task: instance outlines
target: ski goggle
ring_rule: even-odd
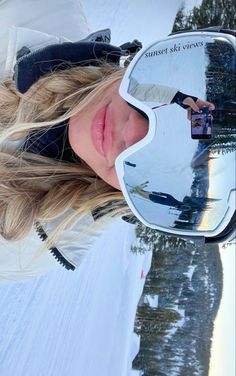
[[[235,216],[236,172],[236,109],[235,86],[235,37],[224,33],[205,31],[197,31],[173,35],[164,40],[158,41],[139,51],[128,67],[120,87],[120,95],[129,103],[147,116],[149,127],[148,133],[144,138],[121,153],[116,160],[116,169],[122,191],[127,202],[134,215],[147,226],[169,234],[180,236],[214,238],[225,232],[226,227],[232,229],[232,221]],[[198,114],[184,109],[180,102],[172,103],[173,97],[180,92],[195,99],[200,109]],[[213,111],[206,105],[206,101],[214,105]]]

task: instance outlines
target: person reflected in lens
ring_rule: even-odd
[[[190,209],[190,206],[187,207],[183,202],[178,200],[173,196],[170,194],[162,192],[150,191],[143,189],[147,187],[148,182],[145,182],[145,183],[135,187],[130,190],[130,193],[139,195],[141,197],[151,201],[152,202],[158,204],[163,205],[181,210],[185,209]]]
[[[187,110],[187,116],[190,121],[191,117],[191,111],[200,112],[203,107],[207,107],[209,111],[213,111],[215,108],[214,104],[206,100],[201,99],[194,96],[182,93],[179,89],[169,87],[169,86],[157,84],[146,84],[140,83],[132,76],[131,76],[128,90],[129,94],[138,100],[145,102],[157,102],[161,104],[177,104],[183,108]],[[160,104],[151,108],[154,109],[160,107]]]

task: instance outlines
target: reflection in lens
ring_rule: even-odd
[[[150,130],[154,125],[153,138],[139,150],[131,153],[126,158],[124,162],[124,181],[131,205],[136,209],[138,215],[152,227],[181,230],[187,233],[190,231],[212,233],[219,228],[226,213],[233,213],[235,203],[231,203],[235,188],[236,114],[235,85],[235,51],[230,41],[226,38],[205,36],[202,34],[189,37],[178,36],[178,42],[175,38],[152,45],[137,61],[128,78],[128,93],[137,100],[137,105],[130,105],[137,110],[139,101],[155,111],[155,124],[150,123]],[[215,108],[207,122],[202,124],[200,117],[196,115],[194,126],[201,129],[201,139],[191,139],[190,123],[187,117],[186,111],[177,104],[172,104],[170,99],[177,90],[213,103]]]

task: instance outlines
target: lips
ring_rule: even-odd
[[[94,118],[92,122],[91,131],[91,135],[92,141],[98,153],[104,157],[106,157],[107,154],[110,148],[112,139],[111,138],[111,131],[110,116],[109,105],[107,105],[103,107],[96,113]]]
[[[103,145],[103,149],[106,157],[111,148],[112,144],[112,135],[111,116],[111,106],[108,104],[106,108],[105,121],[104,136]]]

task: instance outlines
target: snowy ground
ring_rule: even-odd
[[[151,252],[138,256],[130,252],[130,246],[135,240],[134,226],[118,221],[112,225],[99,241],[96,248],[85,259],[78,272],[69,272],[62,269],[28,283],[8,285],[0,285],[0,305],[1,309],[0,324],[0,376],[37,376],[52,375],[63,376],[67,375],[74,376],[114,376],[129,375],[131,371],[131,363],[138,350],[139,344],[138,337],[132,333],[136,309],[143,287],[146,275],[151,263]],[[118,227],[122,237],[113,237]]]
[[[131,363],[138,350],[139,340],[133,333],[133,325],[138,301],[142,291],[146,274],[150,266],[151,254],[135,255],[130,252],[130,246],[135,240],[134,226],[119,221],[109,227],[92,251],[88,256],[79,270],[75,272],[68,272],[61,268],[54,272],[28,283],[0,286],[0,376],[75,376],[136,376],[140,374],[131,370]],[[149,0],[148,3],[141,0],[133,2],[129,0],[82,0],[92,31],[108,27],[112,28],[112,43],[117,44],[138,38],[145,44],[149,43],[170,33],[176,12],[182,0]]]
[[[138,372],[131,371],[131,362],[138,350],[139,340],[133,333],[133,325],[137,304],[142,291],[145,276],[150,265],[151,254],[136,256],[130,252],[130,246],[135,240],[134,227],[120,221],[110,226],[93,251],[88,255],[78,272],[68,272],[61,268],[54,272],[26,284],[0,285],[0,372],[1,376],[112,376],[139,376]],[[173,20],[181,0],[135,0],[81,0],[92,30],[109,27],[112,29],[112,43],[117,44],[137,38],[146,44],[165,36],[171,31]],[[189,269],[190,280],[194,269]]]
[[[235,320],[236,316],[236,296],[235,292],[236,288],[236,269],[235,240],[232,244],[220,249],[222,263],[223,265],[223,293],[221,302],[214,325],[214,330],[212,339],[213,343],[211,353],[209,376],[222,376],[220,375],[234,376],[236,372],[235,354],[236,350],[236,324]]]

